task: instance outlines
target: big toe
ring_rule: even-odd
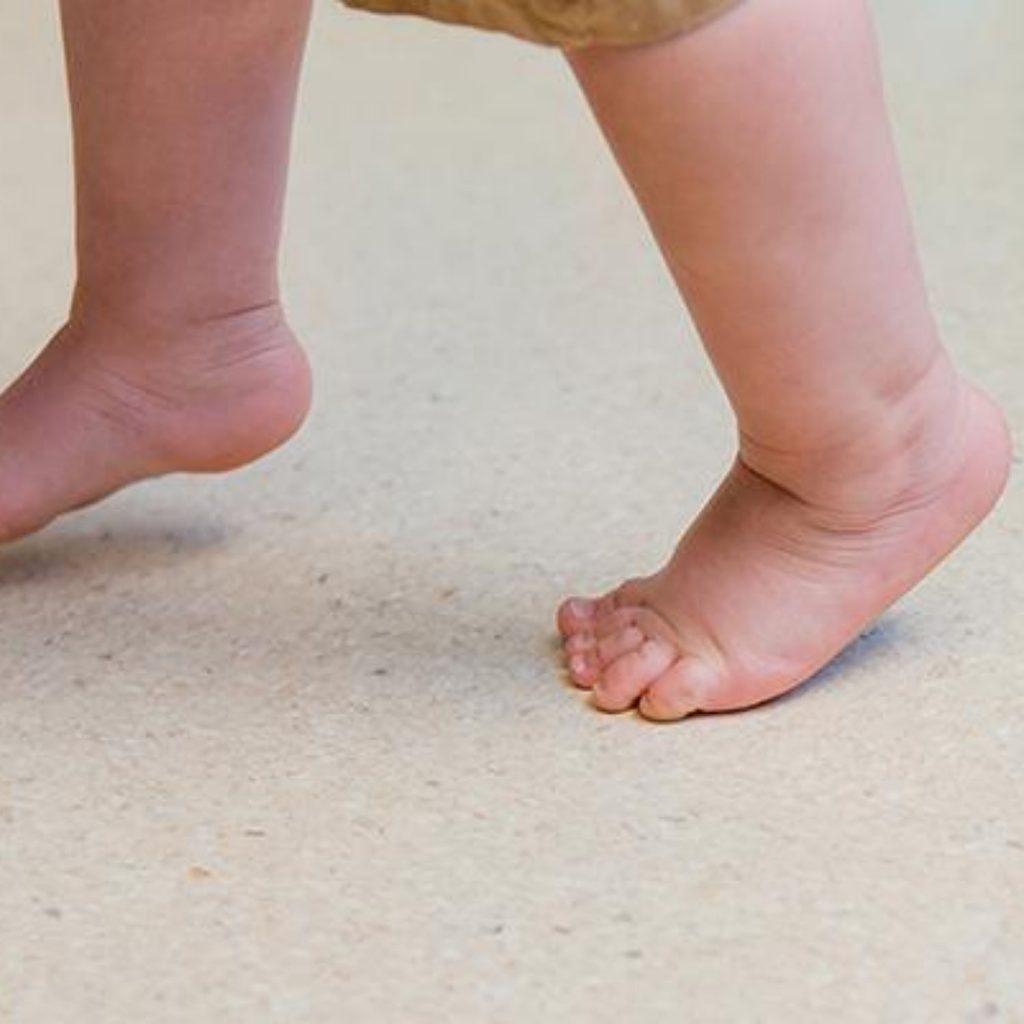
[[[643,716],[654,721],[675,721],[686,717],[698,711],[711,708],[715,702],[715,693],[719,688],[718,673],[711,665],[696,656],[687,654],[682,656],[650,682],[640,700],[638,709]]]

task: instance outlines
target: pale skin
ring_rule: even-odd
[[[77,279],[68,322],[0,401],[0,437],[8,439],[0,448],[0,535],[9,540],[32,532],[69,509],[91,502],[139,478],[177,471],[218,471],[240,466],[281,443],[301,425],[310,401],[309,369],[303,352],[287,327],[279,302],[277,256],[295,93],[309,17],[309,0],[181,0],[66,0],[61,4],[75,140]]]
[[[567,58],[641,206],[737,415],[737,458],[661,572],[594,598],[569,598],[558,611],[570,676],[606,712],[631,709],[657,721],[748,707],[788,691],[814,673],[957,546],[993,507],[1007,480],[1011,446],[1001,411],[956,371],[936,332],[926,296],[881,91],[873,36],[864,0],[750,0],[708,26],[651,46],[567,50]],[[139,478],[177,471],[218,471],[242,465],[283,442],[299,427],[309,406],[309,368],[280,311],[276,267],[291,120],[310,0],[63,0],[76,153],[79,275],[68,323],[0,401],[0,436],[18,439],[0,448],[0,531],[11,540]]]

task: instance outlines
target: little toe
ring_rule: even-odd
[[[697,657],[684,655],[650,683],[639,704],[639,711],[646,718],[657,721],[675,721],[708,707],[717,681],[715,670]]]
[[[614,612],[620,603],[618,591],[613,591],[598,598],[574,596],[564,601],[558,610],[557,617],[558,628],[564,637],[585,629],[592,629],[595,623]]]
[[[596,705],[604,711],[623,711],[632,706],[650,684],[665,672],[678,659],[678,653],[672,645],[661,640],[647,639],[636,649],[625,654],[604,668],[599,681],[593,688]]]
[[[582,597],[571,597],[563,602],[560,606],[557,613],[557,623],[560,633],[566,637],[591,627],[595,619],[598,601],[594,599]]]

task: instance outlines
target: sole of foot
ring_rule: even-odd
[[[279,307],[275,304],[188,325],[114,321],[68,322],[17,380],[0,397],[0,540],[9,541],[35,532],[65,512],[88,505],[135,481],[176,472],[211,473],[238,468],[277,447],[297,432],[307,414],[312,396],[308,359],[287,326]]]
[[[914,482],[876,501],[868,493],[852,507],[809,501],[738,460],[683,538],[666,566],[651,577],[630,580],[601,598],[571,598],[562,604],[557,615],[570,677],[577,686],[592,691],[594,704],[605,712],[621,712],[636,706],[646,718],[670,722],[697,712],[733,711],[755,706],[793,689],[828,663],[878,616],[931,572],[992,510],[1005,486],[1012,457],[1011,441],[1002,412],[985,394],[961,381],[957,415],[940,459],[931,458],[927,474],[908,474]]]

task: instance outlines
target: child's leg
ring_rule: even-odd
[[[879,84],[873,36],[864,0],[752,0],[703,30],[650,47],[569,52],[568,58],[642,206],[739,418],[739,459],[664,569],[651,579],[630,582],[601,600],[568,602],[559,610],[573,677],[607,710],[622,710],[638,700],[651,718],[676,718],[696,709],[747,707],[789,689],[818,669],[893,601],[916,583],[984,517],[1004,486],[1009,459],[1008,439],[999,410],[957,375],[936,334],[923,286]]]
[[[211,471],[235,467],[278,445],[298,427],[309,405],[309,377],[304,356],[286,327],[278,302],[276,262],[292,113],[311,0],[64,0],[62,8],[75,139],[78,278],[69,322],[0,402],[0,535],[9,538],[37,529],[55,516],[141,477],[178,470]]]

